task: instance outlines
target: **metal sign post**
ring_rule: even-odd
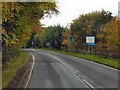
[[[86,38],[86,43],[88,46],[88,56],[90,52],[90,46],[94,46],[95,44],[95,36],[89,36],[87,37]],[[92,54],[93,52],[93,47],[92,49]]]

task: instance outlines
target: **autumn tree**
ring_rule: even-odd
[[[54,2],[30,2],[32,3],[24,2],[26,3],[18,2],[20,3],[16,2],[2,2],[2,29],[3,27],[2,34],[2,39],[3,51],[4,55],[3,53],[3,59],[4,61],[11,58],[6,57],[8,56],[8,55],[14,57],[14,55],[12,56],[12,52],[14,52],[18,46],[18,48],[20,48],[24,45],[25,45],[31,34],[35,29],[32,27],[35,27],[40,26],[40,22],[39,21],[45,14],[49,14],[49,15],[53,14],[58,13],[57,9],[56,8],[56,3]]]
[[[120,45],[119,37],[120,27],[119,21],[117,18],[116,20],[109,22],[104,25],[104,27],[101,27],[100,32],[97,36],[97,37],[99,40],[99,41],[96,45],[96,49],[100,52],[108,54],[111,54],[117,58],[119,57],[117,57],[118,53],[120,53],[119,49]]]
[[[102,24],[104,26],[105,23],[110,22],[110,21],[112,18],[112,13],[108,11],[109,12],[107,12],[103,10],[101,11],[98,12],[98,11],[87,14],[83,15],[85,14],[80,15],[77,19],[73,20],[73,23],[72,23],[70,28],[71,32],[74,37],[74,47],[76,52],[83,51],[85,51],[87,49],[86,42],[86,36],[94,36],[96,37],[99,33],[99,31]],[[97,37],[95,40],[97,41],[95,41],[97,44],[98,40]]]
[[[46,47],[46,43],[50,43],[50,46],[51,48],[60,49],[62,45],[63,38],[62,33],[64,29],[62,26],[58,25],[54,26],[50,26],[46,28],[44,33],[42,37],[43,39],[43,46]]]
[[[70,31],[68,28],[64,28],[63,32],[62,33],[63,39],[62,44],[62,48],[65,50],[69,49],[68,48],[69,39],[68,41],[69,37]]]
[[[74,47],[76,52],[79,52],[79,48],[81,50],[85,50],[86,46],[86,36],[92,36],[93,35],[92,31],[93,33],[93,29],[91,29],[92,26],[94,22],[94,18],[96,18],[99,14],[99,12],[95,12],[87,14],[83,15],[80,15],[80,17],[78,19],[74,20],[72,24],[71,25],[70,29],[72,34],[74,38]]]

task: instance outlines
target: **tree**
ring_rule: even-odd
[[[74,47],[76,52],[79,52],[79,48],[81,50],[85,50],[86,48],[86,36],[92,36],[93,34],[92,33],[92,29],[91,28],[94,22],[94,18],[96,18],[99,14],[99,12],[93,12],[88,14],[82,15],[80,15],[80,17],[78,19],[74,20],[72,24],[71,25],[70,29],[72,34],[74,38]]]
[[[10,48],[14,47],[13,51],[14,50],[15,52],[16,47],[20,47],[19,48],[26,44],[27,40],[29,40],[29,38],[31,34],[35,29],[33,27],[41,26],[39,20],[46,14],[50,15],[53,14],[58,13],[57,9],[56,8],[56,3],[54,2],[37,2],[27,3],[29,2],[24,3],[20,2],[22,3],[14,2],[2,2],[2,26],[3,30],[2,37],[3,53],[3,59],[4,61],[8,59],[8,60],[11,58],[4,59],[8,56],[7,55],[11,54],[11,50]],[[11,55],[13,58],[14,56],[13,54],[13,56]],[[5,53],[7,54],[4,54]]]
[[[59,25],[55,26],[51,26],[46,28],[45,31],[43,38],[43,46],[46,47],[46,43],[50,43],[50,47],[53,48],[60,49],[62,45],[62,42],[63,38],[62,33],[64,28]]]
[[[83,15],[85,14],[79,16],[77,19],[73,20],[73,22],[70,27],[71,33],[74,37],[74,47],[76,52],[79,52],[79,49],[85,51],[87,49],[86,40],[86,36],[95,36],[95,37],[101,32],[99,31],[101,27],[102,26],[106,25],[104,24],[111,21],[112,17],[112,15],[111,17],[112,13],[108,11],[107,12],[103,10],[101,11],[98,12],[98,11],[87,14]],[[99,42],[97,38],[95,40],[96,43]]]
[[[101,28],[100,31],[101,33],[97,35],[98,40],[99,38],[99,42],[96,46],[96,49],[101,52],[104,53],[102,52],[106,53],[105,52],[109,53],[113,53],[116,54],[117,57],[118,53],[120,53],[119,49],[120,45],[119,37],[120,27],[119,20],[116,19],[116,20],[109,22],[104,25],[105,26]]]
[[[68,44],[69,40],[68,42],[68,37],[70,33],[70,30],[67,28],[65,28],[62,33],[63,38],[62,45],[63,48],[66,49],[68,48]]]

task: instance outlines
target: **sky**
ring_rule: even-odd
[[[120,0],[57,0],[57,4],[59,12],[60,12],[59,15],[52,15],[51,18],[47,17],[43,18],[45,19],[40,20],[40,21],[44,26],[45,27],[53,25],[52,26],[59,24],[64,27],[67,27],[65,26],[69,27],[73,20],[77,18],[82,14],[92,13],[90,12],[95,11],[101,11],[103,8],[105,11],[109,11],[113,13],[112,15],[115,16],[119,15],[118,14],[118,3]]]

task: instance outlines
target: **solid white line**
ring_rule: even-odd
[[[73,56],[71,57],[78,59],[79,59],[92,63],[96,64],[100,66],[102,66],[106,68],[113,69],[111,70],[120,71],[117,69],[113,68],[109,66],[107,66],[103,64],[92,61],[90,61],[86,59],[80,58]]]
[[[95,90],[96,90],[93,86],[84,79],[83,79],[78,76],[77,76],[75,71],[69,67],[63,62],[58,58],[54,56],[51,55],[51,54],[47,54],[50,56],[54,58],[61,63],[66,66],[69,70],[73,72],[77,78],[81,80],[85,83],[91,88]]]
[[[25,86],[26,89],[27,87],[29,82],[32,74],[33,69],[35,62],[35,57],[30,53],[33,59],[33,62],[31,70],[29,75],[28,80]]]
[[[95,90],[97,90],[95,88],[84,79],[82,80],[90,87]]]
[[[92,63],[96,64],[100,66],[104,66],[103,67],[111,69],[116,71],[120,71],[120,70],[114,68],[109,66],[107,66],[103,64],[92,61],[85,59],[73,56],[69,55],[70,56],[74,58],[79,59]],[[50,51],[48,52],[52,52],[54,51]],[[63,53],[58,53],[61,54]],[[66,55],[65,53],[64,55]],[[55,53],[56,53],[56,52],[55,51]]]

